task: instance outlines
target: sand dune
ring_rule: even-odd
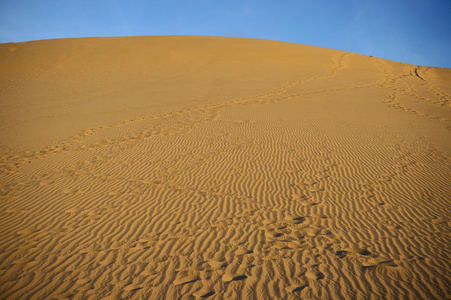
[[[0,44],[0,224],[0,298],[5,299],[408,299],[451,299],[450,225],[451,165],[451,70],[416,66],[324,48],[262,40],[182,36],[67,39]]]

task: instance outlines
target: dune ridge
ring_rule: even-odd
[[[450,299],[450,189],[451,70],[414,66],[331,49],[262,40],[206,37],[130,37],[54,40],[0,45],[1,145],[0,294],[2,298],[149,299],[201,298],[220,299],[383,299],[397,298]]]

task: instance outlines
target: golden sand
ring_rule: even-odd
[[[308,299],[442,299],[451,298],[451,240],[450,236],[451,154],[451,70],[410,65],[352,53],[289,43],[248,39],[180,36],[67,39],[0,44],[0,299]]]

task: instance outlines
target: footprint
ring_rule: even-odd
[[[392,181],[392,176],[394,175],[385,174],[383,175],[378,179],[380,183],[381,182],[388,182]]]
[[[223,281],[226,282],[238,281],[246,279],[248,276],[245,275],[240,273],[227,273],[223,275],[222,278]]]
[[[90,283],[91,282],[93,281],[88,277],[84,277],[86,278],[78,279],[76,282],[76,284],[81,285],[85,285]]]
[[[299,224],[303,223],[306,219],[306,218],[301,216],[289,214],[285,216],[285,221],[287,221],[289,223],[295,224]]]
[[[319,192],[324,190],[323,188],[318,185],[313,185],[315,186],[311,186],[307,189],[311,192]]]
[[[304,194],[293,194],[292,197],[294,200],[301,201],[305,201],[309,200],[309,197]]]
[[[367,256],[371,254],[371,252],[367,250],[367,248],[365,247],[353,246],[349,248],[349,252],[356,254],[363,255],[363,256]]]
[[[305,276],[310,279],[315,280],[320,280],[324,278],[325,276],[324,274],[318,271],[310,270],[306,272]]]
[[[308,179],[304,181],[304,183],[311,186],[317,183],[317,181],[313,179]]]
[[[273,239],[276,239],[284,235],[283,234],[283,233],[271,230],[267,231],[265,233],[266,238],[271,239],[269,240]]]
[[[320,173],[316,175],[318,178],[324,179],[329,177],[329,175],[325,173]]]
[[[34,227],[30,227],[30,228],[23,229],[19,231],[15,232],[19,235],[21,235],[25,236],[30,235],[35,232],[40,231]]]
[[[322,230],[321,228],[313,227],[308,227],[304,229],[303,232],[305,232],[306,236],[313,237],[317,236],[321,234]]]
[[[253,262],[243,262],[240,267],[240,269],[248,269],[252,268],[256,266]]]
[[[191,275],[186,276],[175,280],[174,283],[176,285],[183,285],[195,282],[199,280],[201,280],[200,279],[199,275],[195,274],[191,274]]]
[[[327,167],[332,167],[337,166],[337,164],[333,162],[329,161],[328,161],[323,164]]]
[[[343,250],[338,250],[340,251],[336,251],[335,255],[339,257],[339,258],[343,258],[346,257],[347,253],[348,255],[348,252]]]
[[[392,224],[390,224],[385,227],[390,230],[396,231],[402,228],[400,225]]]
[[[44,186],[49,185],[54,183],[54,181],[52,180],[44,180],[40,182],[39,183],[40,186]]]
[[[306,288],[306,287],[310,285],[306,282],[298,282],[300,283],[295,283],[287,287],[286,290],[290,293],[294,293],[299,292]]]
[[[295,239],[299,240],[304,238],[306,234],[305,233],[305,232],[300,231],[296,230],[289,232],[289,236],[293,237]]]
[[[241,240],[232,240],[229,242],[231,245],[235,245],[235,246],[243,244],[245,241]]]
[[[374,191],[373,187],[372,187],[369,185],[363,185],[361,188],[363,192],[372,192]]]
[[[314,218],[323,219],[327,219],[327,215],[320,213],[316,213],[318,214],[311,214],[311,217]]]
[[[275,248],[279,250],[287,249],[291,249],[290,248],[287,243],[285,243],[281,241],[276,241],[271,244],[271,247]]]
[[[446,223],[446,220],[442,217],[435,217],[431,219],[431,221],[432,223],[437,225],[441,224]]]
[[[66,189],[61,191],[62,194],[75,194],[77,191],[77,189],[73,189],[75,188],[71,189]]]
[[[211,288],[202,288],[202,289],[197,291],[192,295],[198,298],[206,298],[211,296],[215,294],[215,290]]]
[[[147,275],[155,275],[159,273],[158,270],[158,265],[155,263],[152,262],[148,264],[142,273],[142,274]]]
[[[193,271],[196,272],[203,271],[206,269],[200,265],[193,265],[191,266],[190,266],[182,268],[177,269],[177,271],[182,272],[189,272]]]
[[[288,242],[287,245],[289,249],[298,249],[303,248],[305,247],[305,243],[304,242],[292,241],[290,242]]]
[[[394,263],[393,259],[381,258],[370,258],[362,262],[363,267],[364,269],[376,267],[379,265],[384,264],[389,264]]]
[[[133,292],[143,289],[143,287],[136,284],[131,284],[126,286],[125,285],[124,290],[128,291]]]
[[[220,269],[224,268],[228,265],[226,261],[224,260],[210,260],[212,261],[208,261],[208,263],[212,268],[216,269]]]
[[[246,255],[244,254],[249,254],[253,253],[253,251],[247,248],[243,247],[239,247],[238,250],[235,251],[235,253],[237,256]]]
[[[296,194],[292,196],[293,200],[298,201],[300,205],[305,206],[311,206],[319,204],[320,203],[316,200],[312,199],[309,197],[305,195],[301,194]]]
[[[67,213],[71,214],[75,214],[83,211],[83,209],[79,208],[75,207],[77,208],[72,208],[65,211]]]
[[[342,250],[336,251],[335,255],[339,257],[339,258],[343,258],[349,254],[356,255],[358,255],[367,256],[371,254],[370,250],[369,252],[366,247],[352,246],[346,250]]]

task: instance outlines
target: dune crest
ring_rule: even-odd
[[[451,70],[416,66],[331,49],[263,40],[233,38],[176,36],[67,39],[0,44],[0,292],[1,299],[49,298],[98,299],[383,299],[395,298],[444,299],[451,298],[450,283],[451,107]]]

